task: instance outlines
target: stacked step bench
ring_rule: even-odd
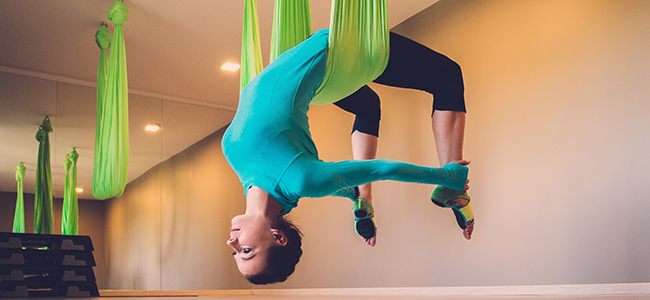
[[[94,297],[99,296],[93,269],[95,265],[92,242],[89,236],[56,235],[12,233],[0,232],[0,297]]]

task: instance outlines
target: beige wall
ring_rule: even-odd
[[[249,287],[248,283],[238,272],[231,255],[232,250],[224,243],[229,237],[230,217],[244,211],[243,190],[234,173],[227,164],[221,152],[220,143],[224,128],[150,170],[127,186],[123,196],[106,201],[106,223],[105,227],[108,289],[159,290],[241,289]]]
[[[303,257],[291,279],[271,288],[354,287],[395,286],[401,287],[575,284],[650,282],[650,238],[644,230],[650,226],[646,213],[650,210],[646,187],[650,185],[650,134],[650,88],[646,83],[650,76],[650,1],[535,0],[485,1],[442,0],[394,29],[452,57],[462,65],[467,88],[468,117],[465,154],[471,163],[471,191],[478,224],[472,242],[464,241],[451,212],[437,208],[427,200],[431,186],[388,182],[375,184],[375,199],[379,231],[376,248],[366,247],[354,233],[350,200],[335,198],[303,199],[290,216],[300,225],[305,235]],[[221,156],[219,131],[130,184],[124,197],[107,202],[106,230],[109,288],[144,289],[233,289],[249,287],[237,272],[225,243],[230,217],[244,210],[241,186]],[[379,156],[437,166],[429,121],[430,97],[424,93],[377,86],[384,103]],[[348,138],[352,117],[332,106],[314,107],[310,113],[314,138],[324,161],[351,158]]]

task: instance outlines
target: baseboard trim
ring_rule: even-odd
[[[315,288],[303,289],[263,289],[215,290],[175,291],[157,290],[100,290],[100,295],[106,297],[213,297],[257,295],[294,296],[417,296],[549,296],[585,296],[608,295],[650,295],[650,283],[628,283],[624,284],[595,284],[573,285],[543,285],[509,286],[437,287],[398,287],[376,288],[329,288],[319,289]]]
[[[568,296],[613,295],[642,295],[646,294],[650,295],[650,283],[632,283],[628,284],[601,284],[573,285],[501,286],[461,287],[423,287],[401,288],[344,288],[322,289],[252,289],[252,295],[353,295],[374,296],[385,295],[420,296],[510,296],[516,295],[521,296],[531,295],[542,296],[549,296],[564,295]]]

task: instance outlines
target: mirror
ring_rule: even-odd
[[[80,234],[92,236],[95,249],[97,283],[100,289],[109,288],[105,272],[123,262],[111,262],[104,250],[111,231],[104,227],[108,223],[139,229],[126,232],[115,241],[117,245],[106,250],[129,246],[120,244],[119,240],[135,235],[154,249],[162,249],[163,177],[160,172],[164,161],[168,160],[227,125],[235,114],[233,110],[180,102],[184,99],[161,99],[165,97],[136,91],[129,94],[129,129],[130,150],[127,194],[131,189],[130,202],[126,204],[116,199],[102,201],[92,200],[92,177],[96,112],[96,90],[92,83],[27,72],[4,72],[0,69],[0,138],[3,142],[0,148],[0,183],[2,215],[2,231],[11,231],[16,197],[15,169],[19,162],[23,162],[27,168],[24,180],[26,232],[33,233],[33,199],[38,143],[34,137],[44,117],[49,115],[54,130],[50,135],[52,177],[55,207],[54,226],[55,233],[61,233],[61,209],[65,180],[64,162],[66,155],[75,147],[80,156],[77,164],[78,172],[78,186],[85,190],[79,194],[80,204]],[[157,255],[140,255],[140,266],[147,263],[146,272],[154,272],[150,283],[143,283],[135,288],[161,289],[162,264],[160,251]],[[147,124],[158,124],[162,128],[156,132],[149,132],[144,129]],[[151,258],[150,264],[141,258]],[[110,286],[124,286],[114,282]]]

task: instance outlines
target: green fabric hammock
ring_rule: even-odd
[[[244,16],[242,36],[241,64],[240,75],[240,92],[263,68],[260,41],[259,26],[257,10],[257,4],[256,0],[245,0],[244,9]]]
[[[66,158],[64,164],[66,174],[65,181],[64,200],[62,210],[62,235],[78,235],[78,222],[79,218],[78,209],[78,198],[76,190],[77,182],[77,162],[79,155],[74,148]]]
[[[276,0],[275,3],[271,42],[270,57],[270,62],[272,61],[285,51],[297,45],[309,37],[312,33],[312,27],[309,0]]]
[[[377,78],[383,71],[388,63],[389,51],[389,31],[386,0],[335,0],[332,7],[330,24],[329,48],[326,75],[314,98],[311,103],[320,105],[333,103],[350,95],[361,87]]]
[[[34,212],[34,232],[40,234],[53,234],[53,210],[52,183],[50,153],[50,148],[49,133],[53,132],[50,120],[47,116],[42,123],[36,135],[36,139],[39,143],[38,155],[36,171],[35,197]]]
[[[330,104],[344,98],[353,93],[362,86],[376,79],[386,67],[389,55],[389,33],[386,0],[335,0],[332,5],[327,70],[324,80],[311,104]],[[271,50],[271,60],[307,38],[312,32],[308,0],[276,0]],[[256,4],[255,0],[247,0],[244,11],[244,22],[242,54],[242,79],[240,83],[241,90],[256,75],[261,71],[261,56],[243,55],[254,50],[261,52],[258,37],[252,37],[250,31],[259,34]],[[244,65],[260,64],[260,70],[244,69]]]
[[[106,199],[120,196],[124,191],[127,181],[128,159],[129,154],[128,113],[128,86],[124,39],[122,25],[128,20],[128,10],[123,2],[117,0],[110,10],[108,17],[115,24],[115,28],[111,44],[111,51],[105,78],[102,72],[104,67],[101,53],[98,72],[97,122],[93,177],[93,194],[96,199]],[[103,53],[109,44],[102,39],[107,36],[100,27],[96,36],[103,40],[97,42]]]
[[[25,233],[24,203],[23,186],[23,180],[25,173],[26,167],[21,162],[17,167],[15,176],[17,183],[17,197],[15,211],[13,227],[13,233]]]

